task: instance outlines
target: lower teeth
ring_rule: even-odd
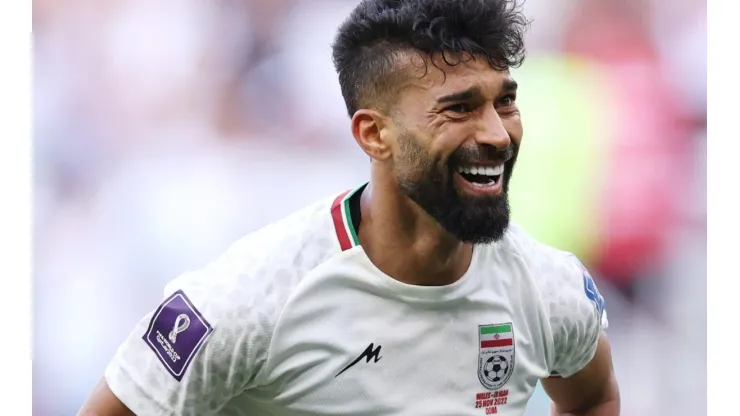
[[[478,187],[487,187],[491,185],[495,184],[495,181],[490,181],[492,182],[484,183],[474,182],[470,182],[473,186]]]

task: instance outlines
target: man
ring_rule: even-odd
[[[141,322],[117,352],[100,385],[80,413],[84,415],[521,415],[539,380],[552,398],[554,415],[619,415],[619,396],[611,362],[603,302],[589,274],[573,256],[540,244],[510,223],[506,192],[523,133],[516,101],[516,84],[507,69],[522,62],[525,20],[515,3],[503,0],[363,0],[340,28],[334,47],[334,59],[356,142],[372,160],[370,183],[307,208],[240,240],[221,258],[201,271],[185,274],[168,285],[164,302]]]

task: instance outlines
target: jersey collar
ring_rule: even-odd
[[[351,249],[359,245],[356,226],[351,214],[350,203],[352,197],[362,191],[367,185],[366,183],[352,190],[346,191],[339,195],[332,204],[331,209],[331,213],[337,237],[342,251]]]

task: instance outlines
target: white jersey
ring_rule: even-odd
[[[454,284],[438,287],[412,286],[393,279],[376,268],[359,245],[350,212],[350,196],[360,194],[354,191],[312,206],[243,238],[207,268],[180,276],[168,285],[163,303],[139,323],[106,370],[106,380],[115,395],[137,415],[251,416],[316,415],[521,415],[539,380],[554,375],[568,377],[582,369],[593,357],[599,336],[607,325],[602,299],[588,273],[573,256],[536,242],[513,224],[500,242],[475,246],[469,270]]]

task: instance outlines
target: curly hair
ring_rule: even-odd
[[[383,98],[393,91],[396,84],[404,75],[397,70],[399,53],[413,51],[431,58],[441,57],[447,65],[453,66],[471,59],[484,59],[492,69],[501,71],[521,65],[525,57],[524,38],[529,22],[525,17],[517,0],[363,0],[340,27],[333,45],[333,59],[342,92],[350,118],[359,108],[379,107]],[[439,69],[432,59],[432,64]]]

